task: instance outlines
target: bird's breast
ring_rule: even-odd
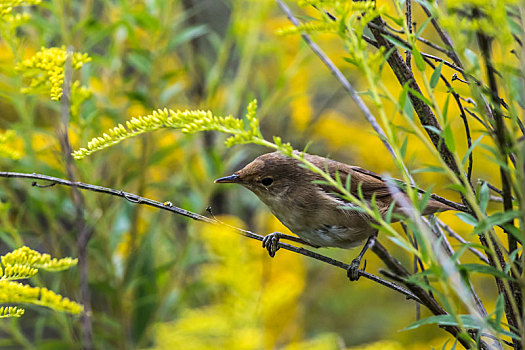
[[[314,246],[319,247],[335,247],[348,249],[359,245],[377,230],[371,227],[368,220],[365,220],[359,212],[348,210],[342,211],[332,207],[328,211],[321,206],[316,206],[314,210],[307,210],[290,202],[286,205],[282,205],[282,201],[275,203],[266,203],[274,215],[291,231],[302,239]]]

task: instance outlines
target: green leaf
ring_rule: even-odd
[[[384,218],[387,223],[391,223],[392,215],[393,211],[395,207],[395,201],[391,201],[393,202],[390,204],[388,209],[384,217]]]
[[[440,130],[437,128],[433,126],[428,125],[424,125],[423,127],[428,130],[429,130],[438,135],[441,136],[442,130]]]
[[[407,44],[397,39],[387,35],[382,35],[386,40],[390,42],[396,46],[408,51],[412,50],[411,49]]]
[[[405,137],[401,147],[400,150],[401,157],[404,158],[406,155],[407,147],[408,137]]]
[[[346,191],[350,193],[351,191],[351,176],[352,175],[348,174],[345,180],[345,187]]]
[[[476,226],[478,223],[477,219],[470,214],[461,212],[455,214],[460,220],[472,226]]]
[[[472,264],[462,264],[458,265],[458,268],[463,271],[470,272],[475,272],[479,273],[492,275],[501,278],[506,279],[513,280],[513,278],[503,272],[492,266],[488,265],[471,263]]]
[[[494,314],[495,314],[495,324],[499,325],[500,323],[501,325],[503,315],[504,313],[504,299],[503,294],[500,294],[498,297],[496,302]]]
[[[459,192],[463,194],[466,194],[466,189],[463,185],[459,184],[452,184],[447,186],[445,186],[449,189]]]
[[[201,25],[195,26],[188,29],[181,30],[178,35],[177,35],[170,40],[168,44],[168,50],[172,50],[182,44],[195,39],[201,36],[208,34],[209,30],[206,25]]]
[[[442,65],[443,67],[443,62],[441,62],[436,68],[433,73],[430,80],[430,86],[433,90],[436,87],[439,81],[441,75]]]
[[[353,65],[358,66],[358,61],[353,59],[349,57],[343,57],[343,60]]]
[[[498,212],[481,220],[475,228],[473,234],[479,234],[485,232],[489,230],[494,226],[501,225],[521,216],[521,212],[517,210],[510,210],[512,211]]]
[[[483,213],[485,213],[487,208],[488,203],[490,196],[489,190],[488,186],[486,182],[483,182],[479,191],[479,198],[480,208]]]
[[[459,326],[456,320],[453,315],[446,314],[448,315],[429,316],[431,317],[424,318],[413,323],[404,329],[402,330],[410,330],[415,329],[423,325],[435,324],[439,324],[441,326]],[[477,321],[470,315],[458,315],[458,319],[459,318],[463,327],[468,328],[479,329],[482,325],[482,320]]]
[[[505,230],[511,234],[522,244],[523,244],[523,234],[520,229],[513,225],[507,223],[502,225]],[[511,256],[513,252],[514,253],[513,251],[511,254]]]
[[[443,134],[446,146],[450,149],[451,152],[455,152],[455,142],[454,138],[450,124],[447,124],[444,129]]]
[[[417,38],[421,35],[424,30],[434,17],[435,16],[430,16],[420,25],[415,34],[416,39]]]
[[[431,197],[432,193],[430,190],[428,191],[426,191],[421,197],[418,202],[419,209],[421,213],[423,213]]]
[[[470,155],[473,151],[474,149],[480,142],[483,137],[483,135],[481,136],[473,142],[471,146],[470,146],[462,160],[462,164],[465,165]]]
[[[419,92],[409,87],[409,92],[415,96],[420,99],[426,104],[430,107],[433,107],[433,105],[431,101],[425,97]]]
[[[443,108],[443,112],[442,112],[444,121],[446,124],[448,117],[448,111],[450,98],[450,94],[448,94]]]
[[[419,71],[424,72],[426,65],[422,55],[421,54],[415,46],[412,50],[412,53],[417,67]]]
[[[428,167],[420,168],[416,169],[411,172],[415,174],[418,173],[445,173],[445,171],[442,167],[436,166],[426,166]]]

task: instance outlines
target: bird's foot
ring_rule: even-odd
[[[263,237],[262,243],[262,247],[267,249],[267,250],[269,254],[272,259],[275,255],[276,251],[280,249],[279,245],[278,244],[280,238],[281,238],[282,234],[278,232],[274,232],[272,233],[267,235]]]
[[[360,258],[356,258],[354,259],[353,259],[347,270],[347,277],[348,277],[350,281],[356,281],[358,280],[360,276],[359,271],[359,267],[361,260]],[[364,264],[362,271],[366,270],[366,261],[365,259]]]

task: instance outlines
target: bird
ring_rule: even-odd
[[[263,239],[263,248],[267,249],[271,258],[279,248],[278,243],[280,239],[286,239],[317,248],[322,247],[334,247],[348,249],[356,247],[367,241],[360,253],[350,264],[347,273],[349,279],[354,282],[360,277],[359,268],[363,255],[375,242],[379,230],[372,225],[376,222],[356,205],[344,199],[336,188],[325,182],[321,175],[308,169],[298,160],[277,151],[261,155],[239,170],[230,175],[217,179],[215,183],[232,183],[241,185],[251,191],[269,208],[273,215],[297,237],[276,232],[266,235]],[[407,208],[395,201],[391,191],[385,180],[380,175],[360,167],[350,165],[319,156],[297,151],[292,151],[320,169],[324,169],[333,178],[339,177],[343,185],[349,182],[350,193],[357,198],[361,192],[363,200],[370,204],[373,198],[379,212],[384,218],[391,205],[395,214],[405,215]],[[431,198],[421,214],[428,215],[456,208]],[[399,192],[407,201],[400,201],[408,203],[408,196],[403,192]],[[392,215],[392,222],[398,221],[398,215]]]

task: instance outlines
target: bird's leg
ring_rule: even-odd
[[[278,232],[273,232],[263,237],[262,243],[262,247],[267,249],[270,257],[274,257],[276,252],[279,248],[278,243],[280,239],[285,239],[314,247],[314,246],[308,243],[301,239],[301,238],[285,234]]]
[[[377,231],[367,239],[367,241],[358,256],[354,259],[352,261],[347,271],[347,275],[351,282],[352,281],[357,281],[359,278],[359,266],[362,259],[367,250],[371,248],[375,243],[377,238],[378,233]],[[366,259],[365,261],[365,268],[366,266]]]

